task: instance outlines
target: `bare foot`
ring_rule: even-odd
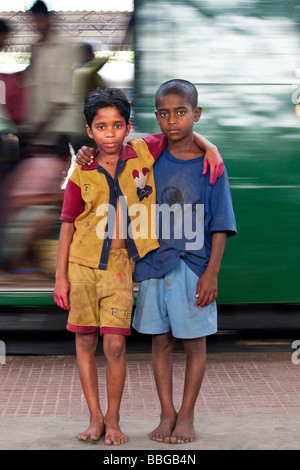
[[[105,437],[105,444],[108,445],[118,445],[123,444],[127,442],[127,438],[126,437],[121,430],[118,422],[116,421],[108,421],[106,418],[105,423],[105,430],[106,428]]]
[[[174,411],[175,412],[171,415],[165,416],[161,416],[161,420],[159,426],[153,431],[149,434],[149,438],[155,441],[160,442],[164,442],[169,443],[176,421],[176,412]]]
[[[195,435],[193,423],[193,420],[189,418],[181,418],[178,416],[176,423],[176,425],[172,433],[170,440],[170,442],[175,444],[178,443],[189,443],[194,441],[195,439]]]
[[[77,437],[79,440],[86,441],[91,441],[95,442],[99,440],[104,431],[104,417],[97,419],[91,419],[90,425],[87,429],[87,430],[82,433],[78,434]]]

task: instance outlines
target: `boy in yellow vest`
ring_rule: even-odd
[[[80,378],[90,413],[90,424],[86,431],[78,435],[78,439],[97,441],[105,431],[105,443],[117,445],[128,441],[119,426],[119,413],[125,378],[125,336],[130,335],[131,317],[133,302],[132,277],[129,256],[136,262],[149,252],[160,246],[151,226],[151,205],[155,205],[156,195],[152,166],[167,144],[165,138],[161,135],[135,141],[134,148],[122,145],[130,130],[130,105],[124,94],[119,89],[108,89],[104,91],[95,91],[88,96],[85,103],[85,114],[87,122],[87,132],[97,145],[97,153],[92,164],[75,167],[66,188],[61,217],[62,223],[59,245],[54,298],[59,307],[69,310],[67,330],[76,333],[76,352]],[[104,417],[99,403],[97,373],[95,357],[99,331],[103,338],[103,348],[107,363],[107,386],[108,408]],[[134,217],[129,209],[138,203],[141,209],[145,207],[148,219],[144,236],[132,235],[132,224]],[[124,199],[129,210],[127,217],[122,217]]]

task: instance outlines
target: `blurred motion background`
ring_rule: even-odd
[[[65,185],[69,174],[73,167],[77,150],[83,145],[92,145],[92,141],[87,137],[83,109],[85,96],[97,87],[117,86],[123,88],[131,100],[134,74],[133,36],[131,30],[133,7],[132,1],[114,0],[110,2],[90,0],[85,2],[48,0],[44,2],[13,0],[0,15],[0,130],[1,134],[0,159],[0,286],[49,283],[53,278],[55,272],[57,245],[60,227],[59,218]]]
[[[100,67],[95,73],[104,86],[118,86],[124,89],[132,102],[132,118],[134,126],[131,136],[160,132],[154,114],[154,93],[161,83],[172,78],[186,79],[196,84],[199,94],[199,105],[203,107],[202,117],[195,129],[217,145],[227,167],[239,234],[228,242],[219,278],[219,304],[248,303],[300,303],[299,283],[300,179],[300,160],[299,147],[300,127],[298,105],[300,90],[299,36],[300,30],[300,2],[295,0],[196,0],[145,0],[107,2],[102,1],[77,3],[62,0],[58,3],[46,2],[53,11],[52,20],[57,33],[77,50],[72,65],[72,86],[68,78],[68,99],[64,105],[64,112],[68,107],[68,123],[74,122],[79,130],[73,141],[72,129],[66,129],[68,154],[61,181],[65,178],[78,145],[87,143],[85,135],[80,134],[79,111],[84,96],[86,64],[91,61],[76,56],[83,44],[89,44]],[[11,29],[0,54],[0,71],[4,74],[26,70],[31,60],[31,47],[39,38],[26,11],[34,2],[20,1],[20,12],[1,11],[0,16],[11,25]],[[26,158],[19,140],[24,116],[12,118],[14,111],[20,111],[19,103],[25,102],[23,110],[27,118],[27,95],[20,94],[16,104],[12,104],[17,95],[13,90],[10,102],[0,103],[4,114],[12,119],[12,127],[2,132],[3,138],[10,142],[2,149],[1,164],[12,157]],[[44,256],[40,247],[37,263],[23,270],[28,280],[41,272],[51,278],[55,261],[55,244],[57,240],[59,224],[56,214],[49,232],[40,236],[39,245],[44,247]],[[19,278],[10,271],[18,270],[18,262],[12,269],[4,264],[0,284]],[[55,74],[58,81],[58,69],[49,63],[48,76]],[[9,231],[9,241],[13,240],[15,231]],[[24,229],[22,222],[18,221],[21,235]],[[8,77],[1,76],[2,82],[9,83]],[[16,90],[19,82],[10,86]]]

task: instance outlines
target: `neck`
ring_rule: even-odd
[[[116,165],[119,159],[119,154],[100,154],[100,152],[96,158],[97,162],[102,165],[112,165],[110,166]]]
[[[170,153],[177,158],[186,159],[193,158],[201,155],[204,152],[196,144],[193,135],[178,141],[173,141],[169,139],[167,148]]]

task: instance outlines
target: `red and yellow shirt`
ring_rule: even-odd
[[[106,269],[108,261],[113,229],[118,197],[123,210],[126,204],[125,220],[127,229],[126,234],[128,251],[134,262],[144,257],[149,251],[156,249],[159,245],[153,224],[155,223],[151,206],[156,204],[156,194],[153,170],[153,165],[166,146],[166,138],[162,133],[142,139],[134,139],[122,148],[116,170],[114,178],[100,165],[95,161],[90,165],[79,165],[74,168],[66,187],[60,220],[75,223],[75,230],[69,253],[69,261],[99,269]],[[135,229],[140,225],[140,230]]]

